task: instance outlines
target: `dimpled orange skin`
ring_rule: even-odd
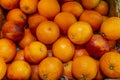
[[[68,36],[71,41],[76,44],[84,44],[85,43],[92,37],[93,33],[92,29],[90,25],[91,24],[86,23],[88,22],[78,21],[80,22],[77,22],[71,25],[69,29],[68,30]],[[84,35],[83,36],[83,34],[84,34]]]
[[[38,67],[39,75],[42,80],[57,80],[61,77],[64,70],[64,68],[62,62],[58,59],[54,57],[48,57],[46,58],[42,61],[40,63]]]
[[[38,0],[20,0],[20,8],[23,12],[27,14],[31,14],[37,12],[37,10]]]
[[[57,0],[40,0],[38,4],[38,11],[40,14],[41,15],[47,17],[49,19],[53,19],[60,11],[60,6]],[[48,8],[49,8],[49,9],[48,10]]]
[[[94,79],[97,73],[97,68],[98,70],[97,65],[96,61],[91,57],[89,56],[82,56],[80,57],[79,57],[73,60],[72,67],[72,72],[75,78],[79,80],[79,79],[84,80],[90,80]]]
[[[78,16],[79,18],[82,13],[83,11],[84,10],[82,6],[79,2],[73,1],[71,2],[67,2],[62,5],[62,11],[70,12],[71,13],[78,18]]]
[[[3,38],[1,39],[0,40],[0,55],[3,59],[4,57],[5,62],[9,62],[15,57],[16,53],[16,47],[15,43],[8,39],[4,38]]]
[[[103,23],[100,28],[100,32],[103,36],[109,40],[116,40],[120,39],[120,18],[116,17],[111,17],[109,18],[103,22]]]
[[[36,35],[39,41],[45,44],[51,44],[57,40],[59,38],[60,34],[59,26],[55,23],[52,21],[44,21],[42,22],[40,23],[42,24],[39,24],[36,30]]]
[[[53,45],[52,48],[53,55],[58,58],[63,62],[67,62],[72,59],[72,58],[74,55],[75,48],[73,44],[72,44],[68,38],[63,37],[59,38]]]

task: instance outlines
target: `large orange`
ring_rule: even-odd
[[[4,59],[0,57],[0,79],[3,79],[4,75],[5,76],[7,68],[7,66],[4,60],[2,60]]]
[[[91,26],[93,30],[94,31],[99,30],[100,25],[101,27],[102,22],[103,18],[102,20],[102,15],[99,13],[95,11],[91,10],[85,10],[81,15],[79,20],[82,21],[88,22]]]
[[[61,60],[61,61],[66,62],[67,62],[72,59],[72,58],[74,54],[75,48],[73,44],[72,44],[68,38],[62,37],[60,38],[54,43],[52,47],[53,55]]]
[[[47,56],[47,50],[46,46],[42,43],[37,41],[33,41],[35,42],[32,42],[24,48],[25,59],[29,62],[32,63],[38,63]]]
[[[103,24],[101,26],[100,31],[103,36],[109,40],[116,40],[120,39],[120,18],[116,17],[111,17],[109,18],[103,22]]]
[[[9,0],[0,0],[0,4],[2,8],[3,7],[5,9],[10,10],[15,8],[18,7],[19,1],[20,0],[11,0],[13,1]]]
[[[60,11],[60,6],[57,0],[40,0],[38,4],[38,12],[42,15],[48,18],[49,19],[53,19]]]
[[[80,0],[84,8],[89,9],[93,9],[94,8],[99,4],[100,0]]]
[[[12,21],[20,25],[24,26],[26,22],[27,18],[25,14],[18,8],[14,8],[16,9],[13,9],[8,12],[6,17],[8,21],[9,20]]]
[[[36,35],[36,29],[41,22],[47,20],[47,18],[43,16],[42,16],[39,14],[34,14],[28,17],[28,24],[30,29],[32,33],[32,34]]]
[[[3,38],[1,39],[0,40],[0,57],[1,57],[6,61],[4,62],[9,62],[15,57],[16,53],[16,47],[15,42],[14,44],[11,40]]]
[[[30,65],[26,62],[21,60],[19,60],[12,62],[9,66],[7,72],[7,78],[10,80],[28,80],[31,74],[31,69]]]
[[[51,44],[57,40],[60,35],[60,31],[58,25],[55,23],[51,21],[44,21],[42,22],[38,25],[38,26],[36,30],[36,35],[39,41],[44,43],[45,44]]]
[[[110,52],[108,52],[103,55],[100,60],[100,67],[103,73],[107,76],[111,78],[120,78],[120,54],[118,52],[112,51]]]
[[[71,41],[76,44],[84,44],[85,43],[92,37],[93,33],[92,29],[90,25],[91,24],[86,23],[88,22],[78,21],[80,22],[77,22],[71,25],[69,29],[68,30],[68,36]],[[83,34],[84,34],[84,35],[83,36]]]
[[[67,77],[67,78],[71,80],[74,79],[72,73],[71,69],[72,71],[72,61],[69,61],[63,64],[64,66],[64,70],[63,75]]]
[[[97,65],[97,64],[95,60],[89,56],[83,56],[79,57],[73,60],[72,67],[72,72],[75,78],[79,80],[90,80],[94,79],[97,73],[97,68],[98,70]]]
[[[109,8],[108,3],[106,1],[102,0],[100,0],[100,2],[96,8],[94,10],[98,12],[102,15],[107,15]]]
[[[62,75],[64,69],[63,66],[62,62],[58,59],[54,57],[48,57],[46,58],[42,61],[40,63],[38,68],[39,72],[39,75],[42,80],[58,80]]]
[[[31,14],[37,12],[37,10],[38,0],[20,0],[20,8],[23,12],[27,14]]]
[[[54,22],[59,25],[60,28],[62,33],[65,34],[66,34],[68,29],[73,23],[77,22],[77,20],[75,16],[71,13],[67,12],[62,12],[58,14],[57,14],[54,19]]]
[[[71,2],[67,2],[62,5],[62,11],[70,12],[71,13],[78,18],[79,16],[80,18],[81,13],[82,15],[83,9],[83,8],[79,2],[73,1]]]

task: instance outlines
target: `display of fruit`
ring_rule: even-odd
[[[0,80],[100,80],[111,79],[115,80],[116,79],[120,80],[120,18],[116,16],[110,16],[111,7],[108,2],[108,0],[0,0]]]

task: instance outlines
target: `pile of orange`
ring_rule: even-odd
[[[58,80],[64,78],[68,80],[102,80],[106,78],[120,78],[120,55],[119,51],[115,49],[116,41],[120,39],[120,18],[116,17],[108,17],[108,13],[109,9],[108,3],[104,0],[0,0],[0,5],[6,13],[6,20],[2,26],[2,28],[0,31],[0,79],[17,80]],[[95,44],[99,46],[92,47],[99,51],[103,51],[99,58],[96,59],[95,57],[91,56],[90,51],[91,47],[86,48],[88,42],[90,46],[91,45]],[[94,43],[90,43],[93,39]],[[100,41],[100,43],[97,43],[97,40]],[[92,36],[96,36],[95,38]],[[103,46],[105,47],[100,47]]]

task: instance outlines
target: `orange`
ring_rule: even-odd
[[[24,50],[20,49],[22,50],[18,50],[14,59],[14,61],[19,60],[25,60],[24,55]]]
[[[74,76],[77,80],[90,80],[94,79],[97,73],[97,68],[98,70],[96,61],[92,58],[88,56],[82,56],[80,57],[79,57],[73,60],[72,67],[72,72]]]
[[[77,22],[71,25],[69,29],[68,30],[68,36],[71,41],[76,44],[80,44],[80,45],[85,43],[92,37],[93,33],[92,29],[90,25],[91,24],[86,23],[88,22],[78,21],[80,22]],[[84,34],[84,35],[83,36],[83,34]]]
[[[0,79],[3,79],[4,75],[5,76],[7,68],[7,66],[4,60],[2,60],[4,59],[0,57]]]
[[[11,80],[25,80],[29,79],[29,78],[31,74],[31,69],[30,65],[26,62],[21,60],[19,60],[12,62],[9,66],[7,72],[7,78]]]
[[[39,77],[38,69],[38,65],[31,65],[31,71],[32,69],[30,80],[40,80]]]
[[[106,1],[102,0],[100,0],[100,1],[97,7],[96,6],[94,10],[98,12],[102,15],[107,15],[109,9],[108,4]]]
[[[34,14],[28,17],[28,24],[31,31],[33,35],[36,35],[36,29],[39,24],[43,21],[46,21],[48,19],[46,17],[42,16],[39,14]]]
[[[63,64],[64,66],[64,70],[63,75],[67,77],[68,79],[73,80],[74,79],[72,75],[72,70],[71,72],[72,68],[72,61],[69,61]]]
[[[15,57],[16,53],[16,47],[15,42],[14,44],[11,40],[3,38],[1,39],[0,40],[0,57],[1,57],[6,61],[4,62],[9,62]]]
[[[24,13],[29,14],[35,13],[37,10],[38,0],[20,0],[20,8]]]
[[[19,3],[19,0],[11,0],[13,1],[9,0],[0,0],[0,4],[2,8],[3,7],[5,9],[10,10],[18,7]]]
[[[24,48],[25,59],[29,62],[32,63],[38,63],[47,56],[47,50],[46,46],[42,43],[37,41],[33,41],[35,42],[32,42]]]
[[[56,25],[57,23],[60,28],[62,33],[65,34],[66,34],[68,29],[73,23],[77,22],[76,18],[72,13],[66,12],[62,12],[58,14],[57,14],[54,19],[54,23],[55,21]]]
[[[63,62],[67,62],[71,60],[74,54],[75,48],[73,44],[72,44],[68,38],[62,37],[60,38],[53,44],[52,49],[53,55],[59,59]]]
[[[78,18],[78,16],[79,18],[82,13],[83,11],[84,10],[82,6],[79,2],[73,1],[71,2],[67,2],[62,5],[62,11],[69,12],[73,14],[74,16]]]
[[[51,44],[57,40],[60,35],[60,31],[58,25],[52,21],[44,21],[42,22],[38,25],[38,26],[36,30],[36,35],[39,41],[45,44]]]
[[[93,30],[94,31],[99,30],[100,25],[101,27],[102,21],[102,15],[99,13],[95,11],[91,10],[85,10],[81,15],[79,20],[82,21],[88,22],[91,26]]]
[[[76,58],[84,55],[89,56],[89,54],[86,49],[82,48],[83,47],[79,47],[75,49],[75,51],[73,59],[75,59]]]
[[[100,68],[104,74],[108,77],[113,78],[120,78],[120,54],[117,52],[113,51],[111,52],[107,52],[101,57],[100,62]]]
[[[33,36],[29,28],[25,29],[24,30],[24,35],[20,42],[19,43],[19,44],[21,48],[26,48],[24,47],[30,44],[30,43],[36,40],[35,36]]]
[[[6,17],[8,21],[9,20],[15,22],[17,24],[21,25],[23,28],[26,23],[27,18],[25,14],[18,8],[14,8],[16,9],[13,9],[8,12]]]
[[[89,9],[93,9],[94,8],[99,4],[100,0],[81,0],[81,4],[82,4],[84,8]]]
[[[62,62],[58,59],[54,57],[48,57],[46,58],[42,61],[40,63],[38,67],[39,75],[42,80],[58,80],[62,75],[64,69],[63,66]]]
[[[120,32],[120,18],[116,17],[111,17],[109,18],[103,22],[103,23],[100,28],[100,31],[103,36],[109,40],[116,40],[120,39],[120,34],[119,36]]]
[[[53,19],[60,11],[60,6],[57,0],[40,0],[38,4],[38,12],[42,15],[49,19]]]

